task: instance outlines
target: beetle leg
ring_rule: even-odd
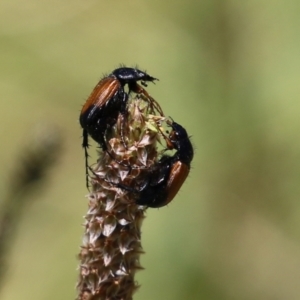
[[[89,146],[88,141],[88,134],[86,130],[84,128],[83,130],[83,136],[82,147],[84,148],[85,158],[85,165],[86,175],[85,173],[86,179],[86,186],[89,190],[89,180],[88,182],[89,177],[88,168],[89,170],[88,159],[89,156],[88,151]]]
[[[136,189],[124,184],[117,182],[119,183],[116,183],[107,179],[104,179],[106,182],[119,188],[125,190],[129,192],[135,193],[139,193],[141,192],[148,186],[149,182],[147,181],[142,185],[140,189]]]
[[[137,94],[141,95],[142,99],[148,102],[151,108],[151,110],[155,110],[154,109],[162,116],[164,116],[163,110],[162,109],[156,100],[150,96],[148,92],[140,85],[136,83],[135,83],[130,86],[130,90],[131,90]]]

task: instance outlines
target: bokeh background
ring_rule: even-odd
[[[19,160],[37,139],[54,138],[61,143],[54,163],[42,182],[26,194],[30,199],[24,210],[17,215],[18,223],[11,240],[0,292],[2,300],[29,299],[74,299],[77,274],[77,255],[81,241],[83,216],[87,207],[81,132],[78,120],[80,109],[94,86],[102,75],[111,71],[121,63],[146,69],[151,75],[161,80],[155,85],[149,84],[148,90],[154,98],[160,102],[165,112],[188,130],[196,150],[190,176],[176,198],[167,208],[149,209],[143,227],[142,243],[146,253],[141,260],[145,270],[138,273],[137,279],[142,286],[134,299],[164,299],[273,300],[300,299],[300,184],[299,94],[300,90],[300,6],[297,0],[232,1],[228,0],[179,1],[143,0],[112,1],[78,0],[2,0],[0,4],[0,104],[1,126],[0,184],[2,203],[15,196],[11,190],[12,178],[17,181]]]

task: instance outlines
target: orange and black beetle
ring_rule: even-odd
[[[105,135],[108,129],[115,125],[119,114],[125,117],[127,110],[128,95],[132,91],[136,93],[144,95],[144,98],[162,114],[162,111],[158,104],[137,82],[140,81],[143,86],[147,86],[146,81],[154,82],[157,79],[151,76],[146,73],[135,68],[122,67],[113,71],[112,73],[100,80],[83,106],[80,115],[80,123],[83,130],[83,140],[82,145],[85,151],[86,169],[86,176],[88,176],[88,136],[90,136],[99,144],[103,151],[107,151],[107,147]],[[128,86],[128,93],[124,89],[126,83]],[[123,130],[121,130],[121,137],[124,142]]]
[[[125,186],[126,185],[111,183],[121,188],[137,194],[136,204],[155,208],[164,206],[171,202],[178,192],[188,175],[190,170],[190,165],[193,158],[194,151],[188,135],[186,131],[182,126],[175,122],[170,122],[169,125],[173,128],[167,140],[167,145],[169,149],[177,149],[176,153],[172,156],[163,155],[159,161],[153,165],[149,171],[149,174],[142,185],[138,189]]]

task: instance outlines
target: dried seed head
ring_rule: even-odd
[[[112,156],[106,153],[101,153],[97,163],[92,172],[91,180],[92,192],[88,195],[89,205],[84,224],[85,230],[79,258],[80,262],[80,274],[77,286],[78,292],[78,299],[82,300],[109,299],[119,299],[127,300],[132,299],[132,295],[138,286],[134,279],[135,272],[141,268],[138,256],[143,252],[140,240],[142,222],[144,218],[145,207],[134,204],[136,194],[123,190],[112,183],[121,183],[133,187],[144,181],[150,166],[157,160],[158,155],[156,146],[159,136],[159,127],[164,118],[155,115],[152,108],[136,97],[130,102],[128,114],[125,118],[120,116],[117,123],[108,135],[109,150]],[[128,166],[132,166],[131,170]]]

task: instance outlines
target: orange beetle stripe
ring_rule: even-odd
[[[82,108],[81,113],[82,114],[86,112],[87,110],[93,106],[95,106],[95,109],[104,105],[105,105],[105,102],[109,100],[114,96],[121,86],[120,82],[114,78],[112,77],[106,77],[99,81],[99,82],[95,87],[91,94]]]
[[[163,205],[165,205],[172,201],[180,189],[182,185],[186,179],[189,173],[190,169],[187,165],[179,161],[177,161],[172,167],[170,172],[170,176],[168,181],[167,188],[168,193],[167,198]]]

